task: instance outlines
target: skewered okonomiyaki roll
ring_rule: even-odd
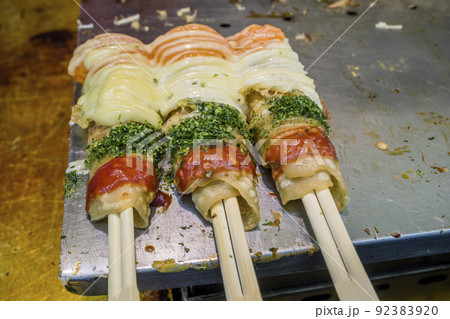
[[[172,171],[175,185],[181,193],[192,193],[192,199],[198,211],[210,222],[212,218],[210,210],[218,201],[237,196],[244,227],[247,231],[256,227],[259,221],[259,207],[255,184],[256,165],[244,146],[244,139],[249,139],[249,130],[238,100],[238,88],[232,63],[233,51],[226,40],[214,30],[206,26],[192,24],[173,29],[155,40],[148,48],[152,55],[152,60],[159,71],[159,82],[173,96],[165,109],[161,109],[161,113],[166,119],[164,129],[170,140],[172,160]],[[205,144],[213,141],[214,145]],[[199,141],[202,145],[195,145]]]
[[[143,43],[134,38],[119,34],[102,34],[88,41],[77,48],[69,65],[69,74],[74,75],[76,80],[83,83],[82,95],[73,109],[72,120],[80,126],[88,129],[88,155],[85,164],[90,170],[86,202],[86,210],[93,221],[101,219],[110,214],[118,214],[134,206],[134,223],[136,227],[144,228],[148,226],[149,207],[156,194],[158,187],[158,177],[154,166],[159,160],[149,151],[155,141],[148,137],[161,128],[162,120],[158,112],[158,106],[163,97],[161,90],[155,83]],[[146,142],[141,145],[136,137]]]
[[[252,25],[228,39],[238,54],[238,73],[241,79],[240,94],[249,107],[250,126],[255,135],[259,153],[266,165],[271,167],[273,176],[283,204],[295,199],[301,198],[312,191],[329,188],[339,210],[343,209],[349,200],[347,191],[339,167],[335,150],[328,137],[328,128],[320,100],[316,92],[313,80],[305,75],[303,66],[298,60],[298,56],[291,48],[282,31],[274,27]]]
[[[148,217],[150,213],[150,203],[155,199],[159,184],[156,167],[162,154],[161,148],[154,147],[160,135],[149,123],[123,123],[110,128],[98,127],[89,129],[89,135],[88,156],[84,164],[90,169],[90,177],[87,187],[86,210],[93,221],[99,220],[110,214],[118,214],[130,207],[134,208],[134,221],[135,227],[144,228],[148,227]]]
[[[251,137],[244,115],[236,109],[227,105],[214,102],[209,102],[186,100],[183,105],[187,114],[176,120],[168,121],[164,128],[170,140],[174,182],[180,193],[192,193],[192,199],[197,209],[206,220],[210,221],[216,216],[211,216],[210,209],[219,201],[233,197],[237,197],[245,230],[250,230],[257,226],[260,220],[259,209],[259,203],[255,185],[256,179],[256,164],[245,146],[245,141]]]

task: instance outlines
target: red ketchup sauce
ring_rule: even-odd
[[[185,157],[182,164],[175,174],[175,183],[180,191],[183,192],[187,190],[195,181],[208,175],[211,176],[216,173],[226,171],[232,171],[249,173],[255,176],[256,172],[256,167],[250,158],[248,154],[242,154],[239,148],[233,145],[228,144],[222,147],[212,146],[202,146],[194,151],[192,149]]]
[[[280,142],[270,146],[266,153],[265,160],[268,163],[274,163],[279,164],[272,170],[272,176],[276,179],[282,174],[282,165],[290,164],[296,161],[300,158],[313,155],[318,152],[322,157],[332,157],[337,160],[335,149],[328,137],[319,128],[310,126],[305,127],[302,127],[279,134],[273,139],[280,139]],[[282,140],[288,140],[284,145]]]
[[[156,207],[162,207],[164,212],[169,208],[172,202],[172,199],[170,195],[164,192],[160,191],[159,190],[155,198],[150,205]]]
[[[127,156],[121,156],[113,159],[99,168],[93,177],[89,181],[87,187],[87,191],[86,210],[89,211],[90,202],[96,197],[102,194],[111,192],[125,184],[131,184],[145,186],[149,192],[155,192],[158,187],[158,182],[156,172],[153,165],[147,163],[145,159],[131,155],[131,165],[127,165]]]

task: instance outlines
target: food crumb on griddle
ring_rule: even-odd
[[[139,21],[140,17],[140,14],[138,13],[139,14],[131,15],[127,17],[120,16],[120,18],[116,16],[114,19],[113,23],[115,26],[119,26],[124,25],[129,23],[133,23],[135,21]]]
[[[272,252],[272,256],[275,257],[277,254],[278,248],[273,247],[268,250]]]
[[[377,142],[376,145],[376,147],[380,150],[384,151],[388,150],[389,146],[388,144],[380,141],[381,142]]]
[[[167,11],[165,10],[156,10],[157,14],[158,14],[158,18],[161,20],[163,20],[167,18]]]
[[[72,276],[76,276],[79,271],[81,266],[81,262],[77,262],[75,266],[74,270],[72,274],[74,275]]]

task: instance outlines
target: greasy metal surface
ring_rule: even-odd
[[[127,33],[149,42],[175,25],[183,24],[183,20],[175,15],[177,10],[190,4],[197,12],[196,22],[210,25],[225,36],[235,33],[251,23],[269,23],[282,28],[306,68],[313,64],[308,74],[315,79],[318,92],[330,111],[331,137],[341,162],[341,168],[349,190],[351,201],[342,216],[364,264],[449,252],[449,233],[448,172],[441,172],[429,166],[448,167],[450,122],[448,78],[450,44],[448,40],[448,6],[445,1],[416,2],[419,8],[411,11],[400,1],[380,1],[361,18],[369,3],[349,9],[359,14],[349,16],[344,9],[331,10],[317,1],[278,3],[262,0],[244,4],[245,10],[240,12],[233,3],[210,1],[171,2],[170,9],[164,1],[153,1],[144,5],[139,1],[127,1],[123,4],[110,1],[84,2],[84,8],[108,31]],[[220,282],[214,243],[211,227],[193,209],[189,196],[183,196],[164,214],[151,214],[151,227],[146,232],[136,231],[136,253],[139,286],[142,290]],[[269,210],[283,211],[266,192],[273,191],[273,182],[263,173],[264,182],[260,182],[261,223],[259,228],[246,234],[253,253],[261,251],[263,256],[272,257],[271,248],[278,248],[277,257],[287,256],[276,261],[256,264],[257,275],[261,277],[325,268],[322,260],[304,254],[311,248],[311,241],[302,229],[306,220],[300,201],[285,206],[280,229],[261,225],[274,217]],[[98,277],[107,272],[107,222],[91,223],[84,212],[85,188],[82,187],[70,200],[66,201],[61,246],[60,277],[74,292],[81,293]],[[153,261],[172,258],[180,264],[196,268],[207,267],[206,271],[193,269],[171,274],[157,272],[151,266]],[[69,161],[84,158],[85,132],[74,125],[72,129]],[[137,31],[129,25],[113,26],[114,16],[127,16],[139,13],[141,30]],[[402,31],[377,30],[374,26],[379,21],[405,25]],[[94,22],[94,29],[79,31],[79,43],[103,31]],[[101,279],[86,294],[106,293],[106,279]],[[391,150],[404,149],[396,155],[378,150],[374,145],[379,141],[387,142]],[[359,16],[359,20],[319,61],[314,62]],[[155,9],[166,9],[169,17],[165,20],[158,19]],[[297,35],[304,32],[311,36],[312,41],[295,40]],[[93,22],[83,11],[79,19],[85,24]],[[260,15],[282,16],[286,18],[249,18]],[[145,245],[154,245],[154,253],[145,252]],[[400,238],[393,238],[392,233],[402,234]]]

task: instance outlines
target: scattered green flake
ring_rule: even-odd
[[[63,182],[64,193],[66,198],[70,198],[74,191],[80,187],[82,179],[77,176],[76,171],[72,171],[67,174],[65,174],[66,178],[64,184]]]
[[[189,253],[190,249],[186,247],[184,249],[186,253]]]
[[[211,177],[212,171],[211,170],[207,170],[206,173],[206,177],[209,177],[207,178]]]

